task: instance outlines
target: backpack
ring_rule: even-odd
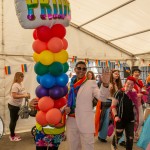
[[[28,100],[29,99],[25,98],[25,102],[23,106],[22,105],[18,113],[18,114],[21,118],[22,119],[27,119],[29,116],[30,111],[29,108],[28,104]]]

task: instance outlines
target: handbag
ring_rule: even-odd
[[[25,102],[23,106],[22,105],[18,113],[18,115],[19,115],[21,119],[27,119],[29,116],[30,110],[29,109],[28,102],[29,102],[27,98],[25,98]]]
[[[31,109],[29,113],[29,114],[31,117],[35,117],[37,113],[37,110],[35,109]]]

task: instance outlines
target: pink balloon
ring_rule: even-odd
[[[48,123],[46,119],[46,113],[42,112],[43,111],[38,111],[36,115],[36,120],[40,125],[44,126],[48,125]]]
[[[42,51],[47,50],[47,43],[45,42],[43,42],[38,39],[34,41],[32,45],[33,50],[37,53],[40,54]]]
[[[63,43],[63,48],[65,51],[68,47],[68,43],[66,39],[64,38],[62,39]]]
[[[63,42],[60,38],[56,37],[53,37],[53,38],[49,40],[47,44],[48,48],[51,52],[56,53],[62,50],[63,48]]]
[[[46,96],[43,97],[39,100],[38,105],[39,109],[43,111],[44,112],[46,112],[50,109],[54,107],[54,102],[50,97]]]
[[[53,108],[49,110],[46,114],[46,118],[47,122],[51,125],[55,125],[59,123],[61,121],[62,115],[60,110],[56,108]]]

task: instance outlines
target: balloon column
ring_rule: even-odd
[[[64,124],[65,126],[65,117],[62,111],[62,107],[66,105],[66,100],[65,96],[69,90],[66,85],[68,81],[68,77],[65,73],[68,71],[69,67],[67,62],[68,58],[68,54],[66,50],[68,46],[67,40],[65,39],[66,31],[65,27],[69,25],[70,19],[70,9],[68,0],[15,0],[16,10],[19,21],[22,27],[26,29],[34,29],[33,34],[34,41],[32,45],[33,51],[33,58],[36,63],[34,67],[34,70],[37,75],[36,79],[39,84],[35,91],[36,95],[38,98],[38,112],[36,116],[36,127],[39,132],[41,131],[47,134],[51,134],[55,135],[63,133],[65,129]]]
[[[66,50],[68,46],[68,41],[64,38],[66,34],[66,30],[64,26],[60,24],[55,24],[50,28],[46,26],[41,26],[35,29],[33,33],[34,43],[33,41],[32,47],[34,51],[33,57],[36,63],[34,67],[34,70],[37,75],[37,81],[40,85],[36,88],[36,95],[39,99],[38,106],[39,110],[36,116],[37,126],[38,130],[42,126],[46,126],[48,125],[56,128],[59,127],[59,129],[64,126],[65,120],[62,120],[65,118],[62,114],[60,110],[65,104],[66,106],[66,100],[65,96],[68,92],[68,89],[66,85],[68,82],[68,77],[65,73],[69,70],[69,66],[67,62],[68,58],[68,54]]]

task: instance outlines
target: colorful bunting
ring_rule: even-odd
[[[26,72],[27,72],[27,65],[25,64],[21,64],[21,68],[23,73]]]
[[[6,66],[4,67],[5,73],[6,75],[11,74],[11,70],[10,66]]]

